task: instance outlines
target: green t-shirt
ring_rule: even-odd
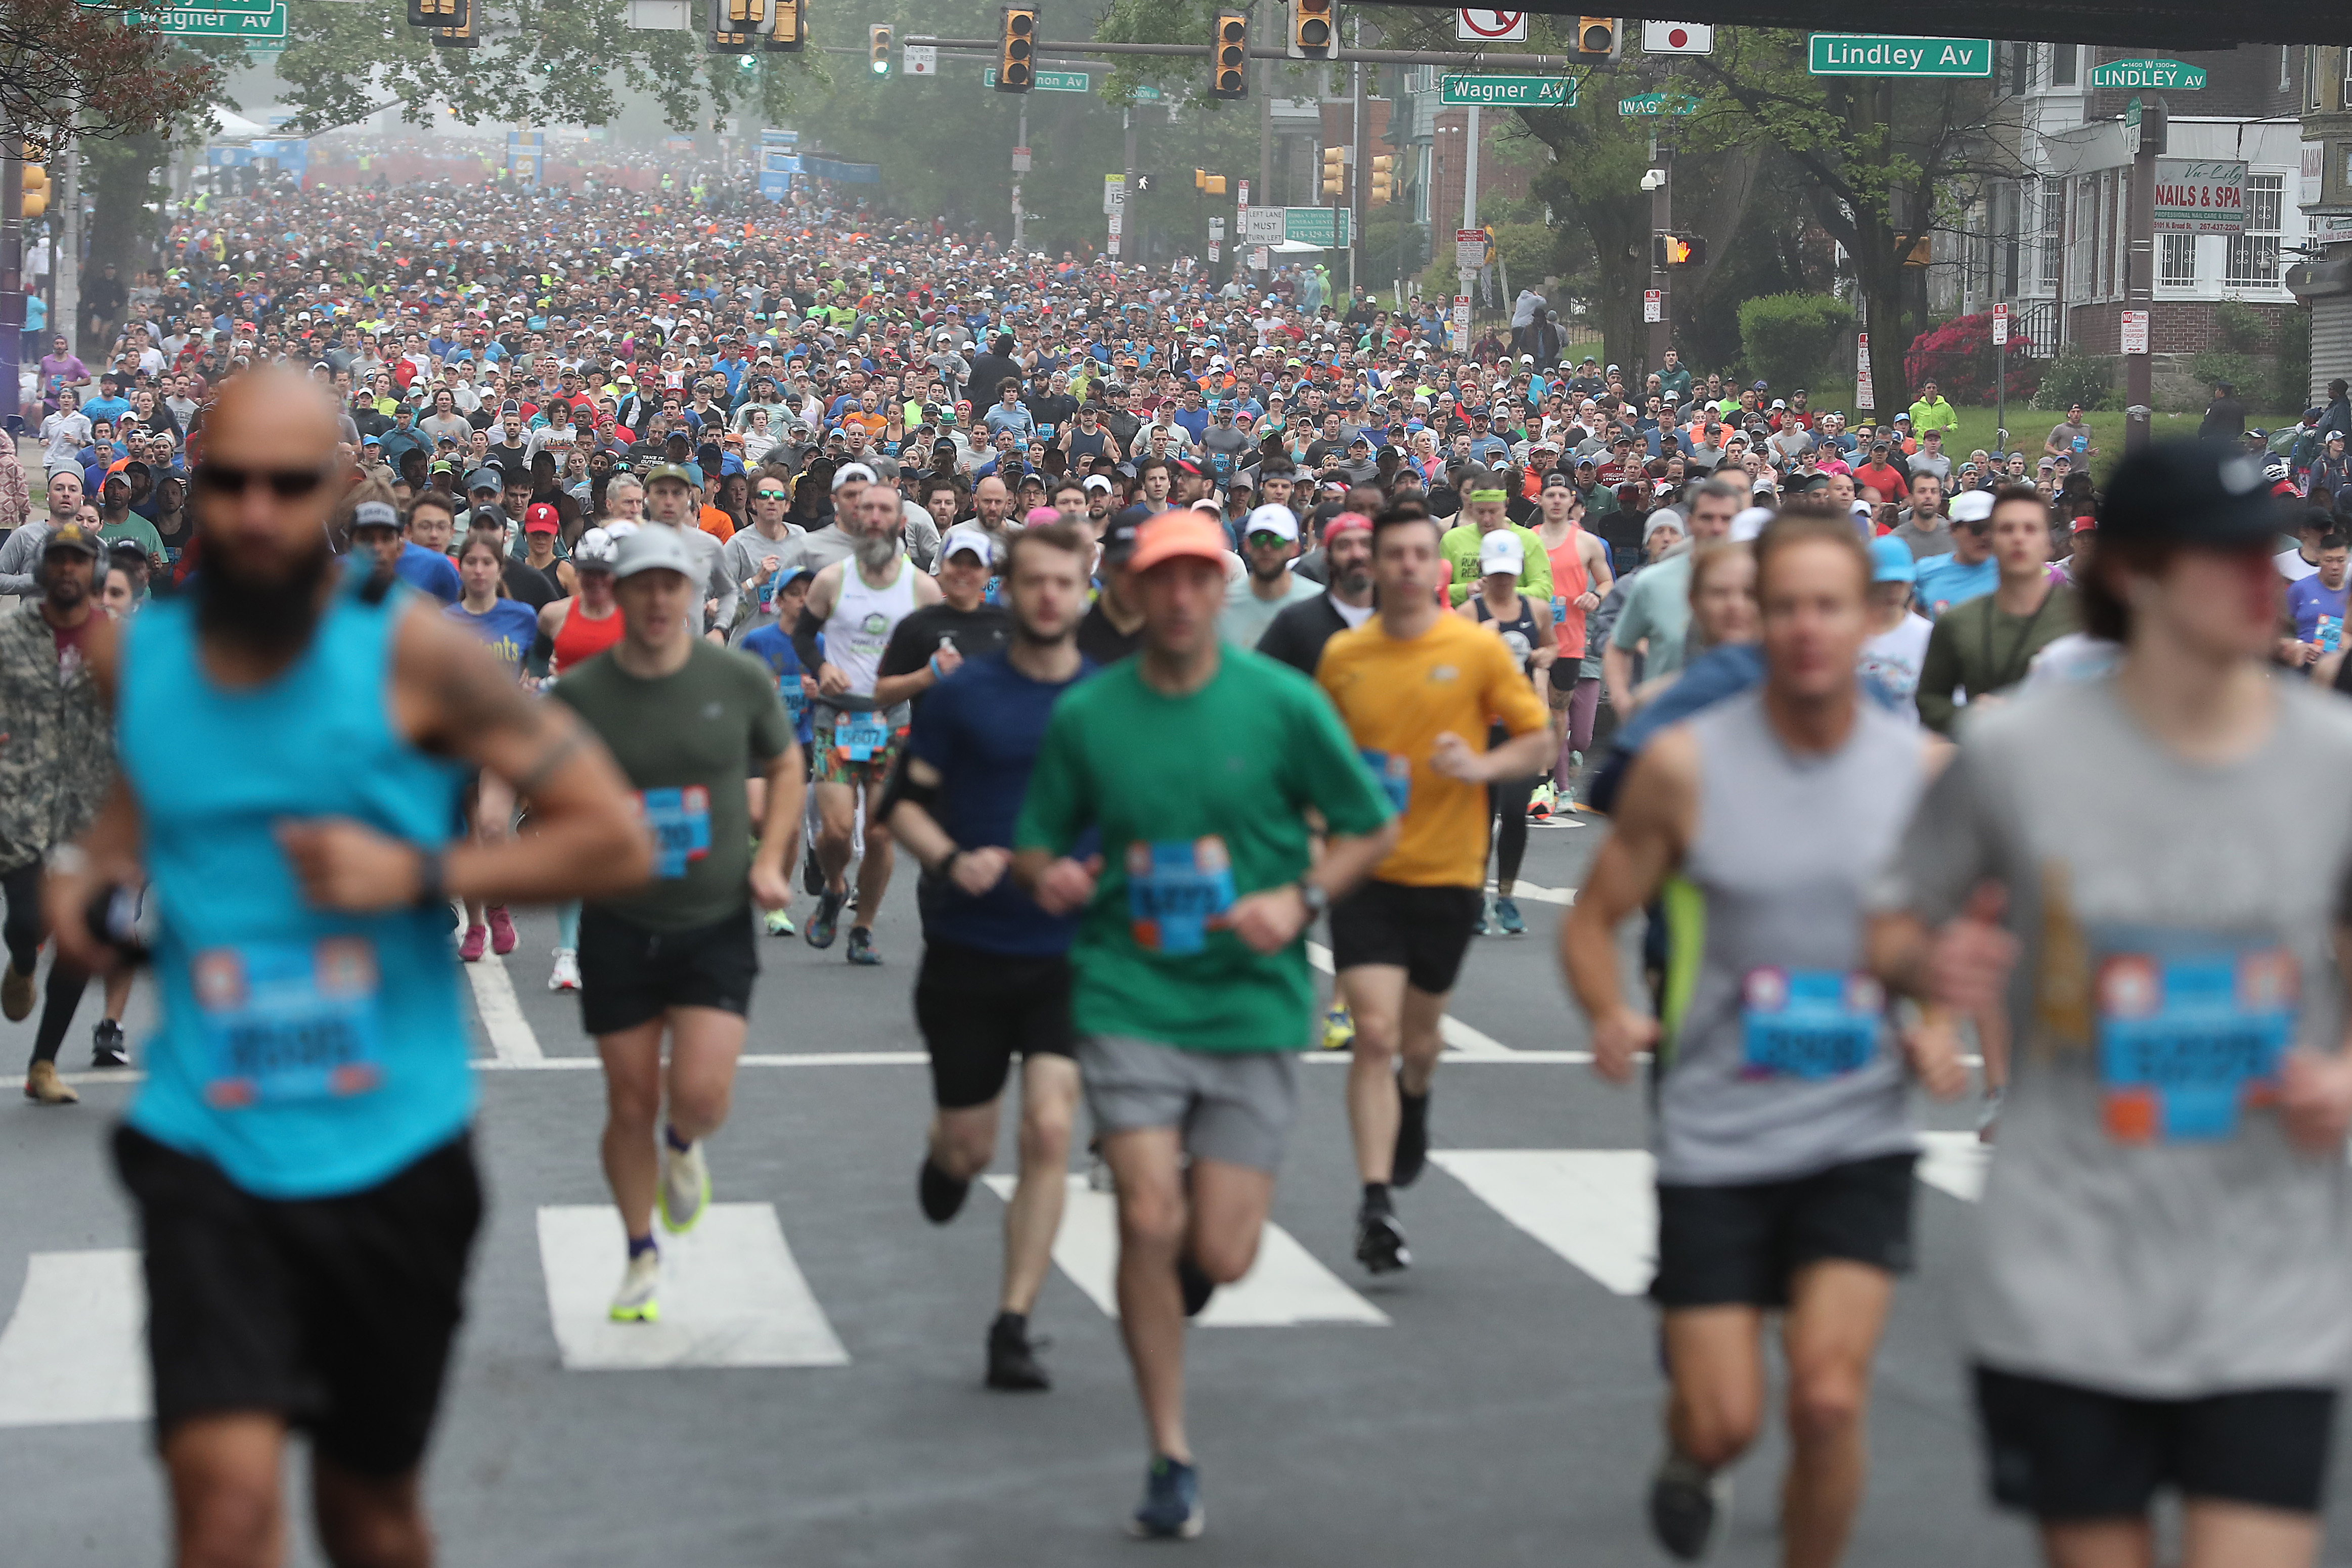
[[[1303,938],[1275,956],[1259,956],[1213,920],[1234,898],[1296,882],[1311,863],[1305,808],[1316,807],[1339,835],[1374,832],[1391,813],[1386,798],[1321,692],[1307,678],[1276,662],[1227,645],[1215,675],[1199,692],[1171,698],[1144,683],[1139,658],[1122,661],[1067,691],[1053,706],[1014,835],[1015,847],[1068,853],[1088,826],[1099,829],[1104,866],[1074,945],[1074,1021],[1080,1034],[1131,1037],[1205,1052],[1286,1051],[1304,1049],[1316,1004]]]
[[[1464,521],[1446,530],[1441,537],[1441,552],[1454,570],[1449,599],[1455,606],[1464,602],[1475,591],[1480,579],[1479,554],[1483,536],[1475,523]],[[1548,601],[1553,591],[1549,557],[1538,534],[1519,524],[1506,522],[1503,527],[1520,537],[1524,558],[1517,583],[1523,591]]]
[[[127,539],[136,543],[152,562],[162,562],[165,558],[161,536],[151,522],[132,511],[121,522],[101,526],[99,531],[100,538],[110,542]]]
[[[629,893],[598,902],[598,907],[650,931],[675,933],[709,926],[745,910],[751,857],[746,778],[794,742],[772,673],[754,658],[696,640],[686,665],[667,676],[647,680],[629,674],[607,653],[568,670],[551,690],[600,736],[636,791],[640,812],[656,835],[655,879]]]

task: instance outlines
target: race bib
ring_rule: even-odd
[[[2096,974],[2097,1042],[2105,1130],[2119,1142],[2140,1144],[2221,1140],[2235,1135],[2242,1110],[2271,1103],[2279,1061],[2293,1041],[2299,1010],[2299,968],[2294,956],[2276,947],[2249,947],[2161,956],[2124,952],[2104,956]]]
[[[841,713],[836,716],[834,729],[835,748],[845,760],[869,761],[888,745],[890,732],[884,716],[877,713]]]
[[[2323,653],[2332,653],[2340,650],[2344,617],[2323,614],[2318,617],[2315,631],[2315,642]]]
[[[1408,809],[1412,771],[1410,759],[1403,755],[1360,747],[1360,754],[1372,773],[1394,810],[1401,814]]]
[[[710,848],[710,819],[708,789],[702,786],[643,790],[637,794],[643,818],[655,835],[656,858],[656,875],[660,880],[674,880],[685,877],[690,862],[705,858]]]
[[[378,1012],[379,976],[372,943],[356,936],[250,944],[202,950],[192,959],[191,975],[197,1008],[205,1099],[217,1110],[350,1097],[374,1090],[382,1080],[382,1036]]]
[[[1229,859],[1223,839],[1212,835],[1191,841],[1134,841],[1126,852],[1131,938],[1142,950],[1186,956],[1204,950],[1208,932],[1221,925],[1235,896]]]
[[[1867,1064],[1876,1054],[1885,1006],[1885,991],[1874,978],[1860,973],[1760,967],[1748,971],[1742,982],[1742,1077],[1750,1079],[1786,1078],[1822,1080],[1853,1072]]]
[[[1568,601],[1564,596],[1555,595],[1551,601],[1551,612],[1556,628],[1564,622],[1567,612]]]

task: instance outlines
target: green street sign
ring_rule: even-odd
[[[1519,75],[1449,75],[1442,78],[1442,105],[1451,106],[1572,108],[1577,102],[1577,83],[1573,79]]]
[[[1663,91],[1652,91],[1622,99],[1619,104],[1619,114],[1625,117],[1642,117],[1665,115],[1689,116],[1696,113],[1701,106],[1698,100],[1685,96],[1671,96]]]
[[[1037,70],[1033,89],[1045,91],[1086,92],[1090,91],[1090,75],[1087,72]],[[997,74],[995,68],[986,68],[983,73],[983,85],[992,89],[996,83]]]
[[[2107,62],[2093,68],[2089,85],[2100,89],[2148,89],[2172,90],[2200,90],[2208,85],[2206,69],[2177,60],[2161,58],[2137,58]]]
[[[1346,249],[1350,244],[1350,212],[1349,208],[1286,207],[1284,211],[1285,241],[1318,246],[1327,249]]]
[[[177,6],[129,14],[126,19],[168,37],[228,38],[251,42],[274,40],[281,44],[288,36],[288,12],[283,0],[261,9],[208,6]]]
[[[1900,75],[1950,78],[1988,78],[1992,74],[1993,50],[1991,40],[1849,34],[1811,34],[1808,69],[1815,75]]]

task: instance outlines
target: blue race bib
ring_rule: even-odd
[[[847,761],[869,761],[888,745],[890,732],[883,716],[877,713],[841,713],[836,716],[833,731],[835,749]]]
[[[205,1100],[215,1109],[347,1097],[373,1091],[382,1079],[382,1038],[377,1009],[379,977],[373,946],[361,936],[257,943],[200,950],[192,959],[191,977],[197,1005]]]
[[[2331,653],[2340,651],[2343,616],[2323,614],[2318,617],[2315,631],[2315,642],[2324,653]]]
[[[802,686],[800,674],[796,673],[779,679],[779,695],[788,716],[788,721],[797,731],[802,723],[807,706],[807,697]]]
[[[1140,949],[1172,956],[1190,956],[1204,950],[1208,932],[1221,925],[1235,897],[1229,857],[1222,840],[1213,835],[1192,841],[1135,841],[1126,851],[1131,937]]]
[[[2268,1103],[2274,1093],[2277,1064],[2293,1041],[2299,1010],[2299,969],[2294,956],[2276,947],[2247,947],[2181,954],[2111,953],[2102,957],[2096,976],[2097,1044],[2106,1130],[2119,1142],[2138,1144],[2221,1140],[2235,1135],[2243,1109]]]
[[[710,821],[708,789],[702,786],[643,790],[637,794],[644,820],[655,835],[656,856],[656,876],[662,880],[677,880],[686,876],[690,862],[704,858],[710,849]]]
[[[1564,596],[1555,595],[1551,601],[1551,611],[1556,629],[1564,621],[1567,613],[1567,601]]]
[[[1781,1077],[1820,1080],[1848,1074],[1866,1065],[1877,1052],[1885,1004],[1885,993],[1876,980],[1864,974],[1761,967],[1748,971],[1742,982],[1742,1077],[1752,1079]]]
[[[1392,807],[1401,815],[1408,809],[1411,788],[1412,771],[1410,759],[1402,755],[1369,748],[1360,748],[1360,754],[1371,771]]]

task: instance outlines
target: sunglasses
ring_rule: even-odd
[[[756,497],[764,499],[768,498],[782,499],[789,498],[786,491],[775,489],[761,489],[756,493]]]
[[[291,501],[310,495],[322,486],[327,476],[322,469],[269,470],[239,468],[209,462],[199,466],[194,477],[199,489],[216,496],[243,496],[257,483],[266,485],[278,499]]]

